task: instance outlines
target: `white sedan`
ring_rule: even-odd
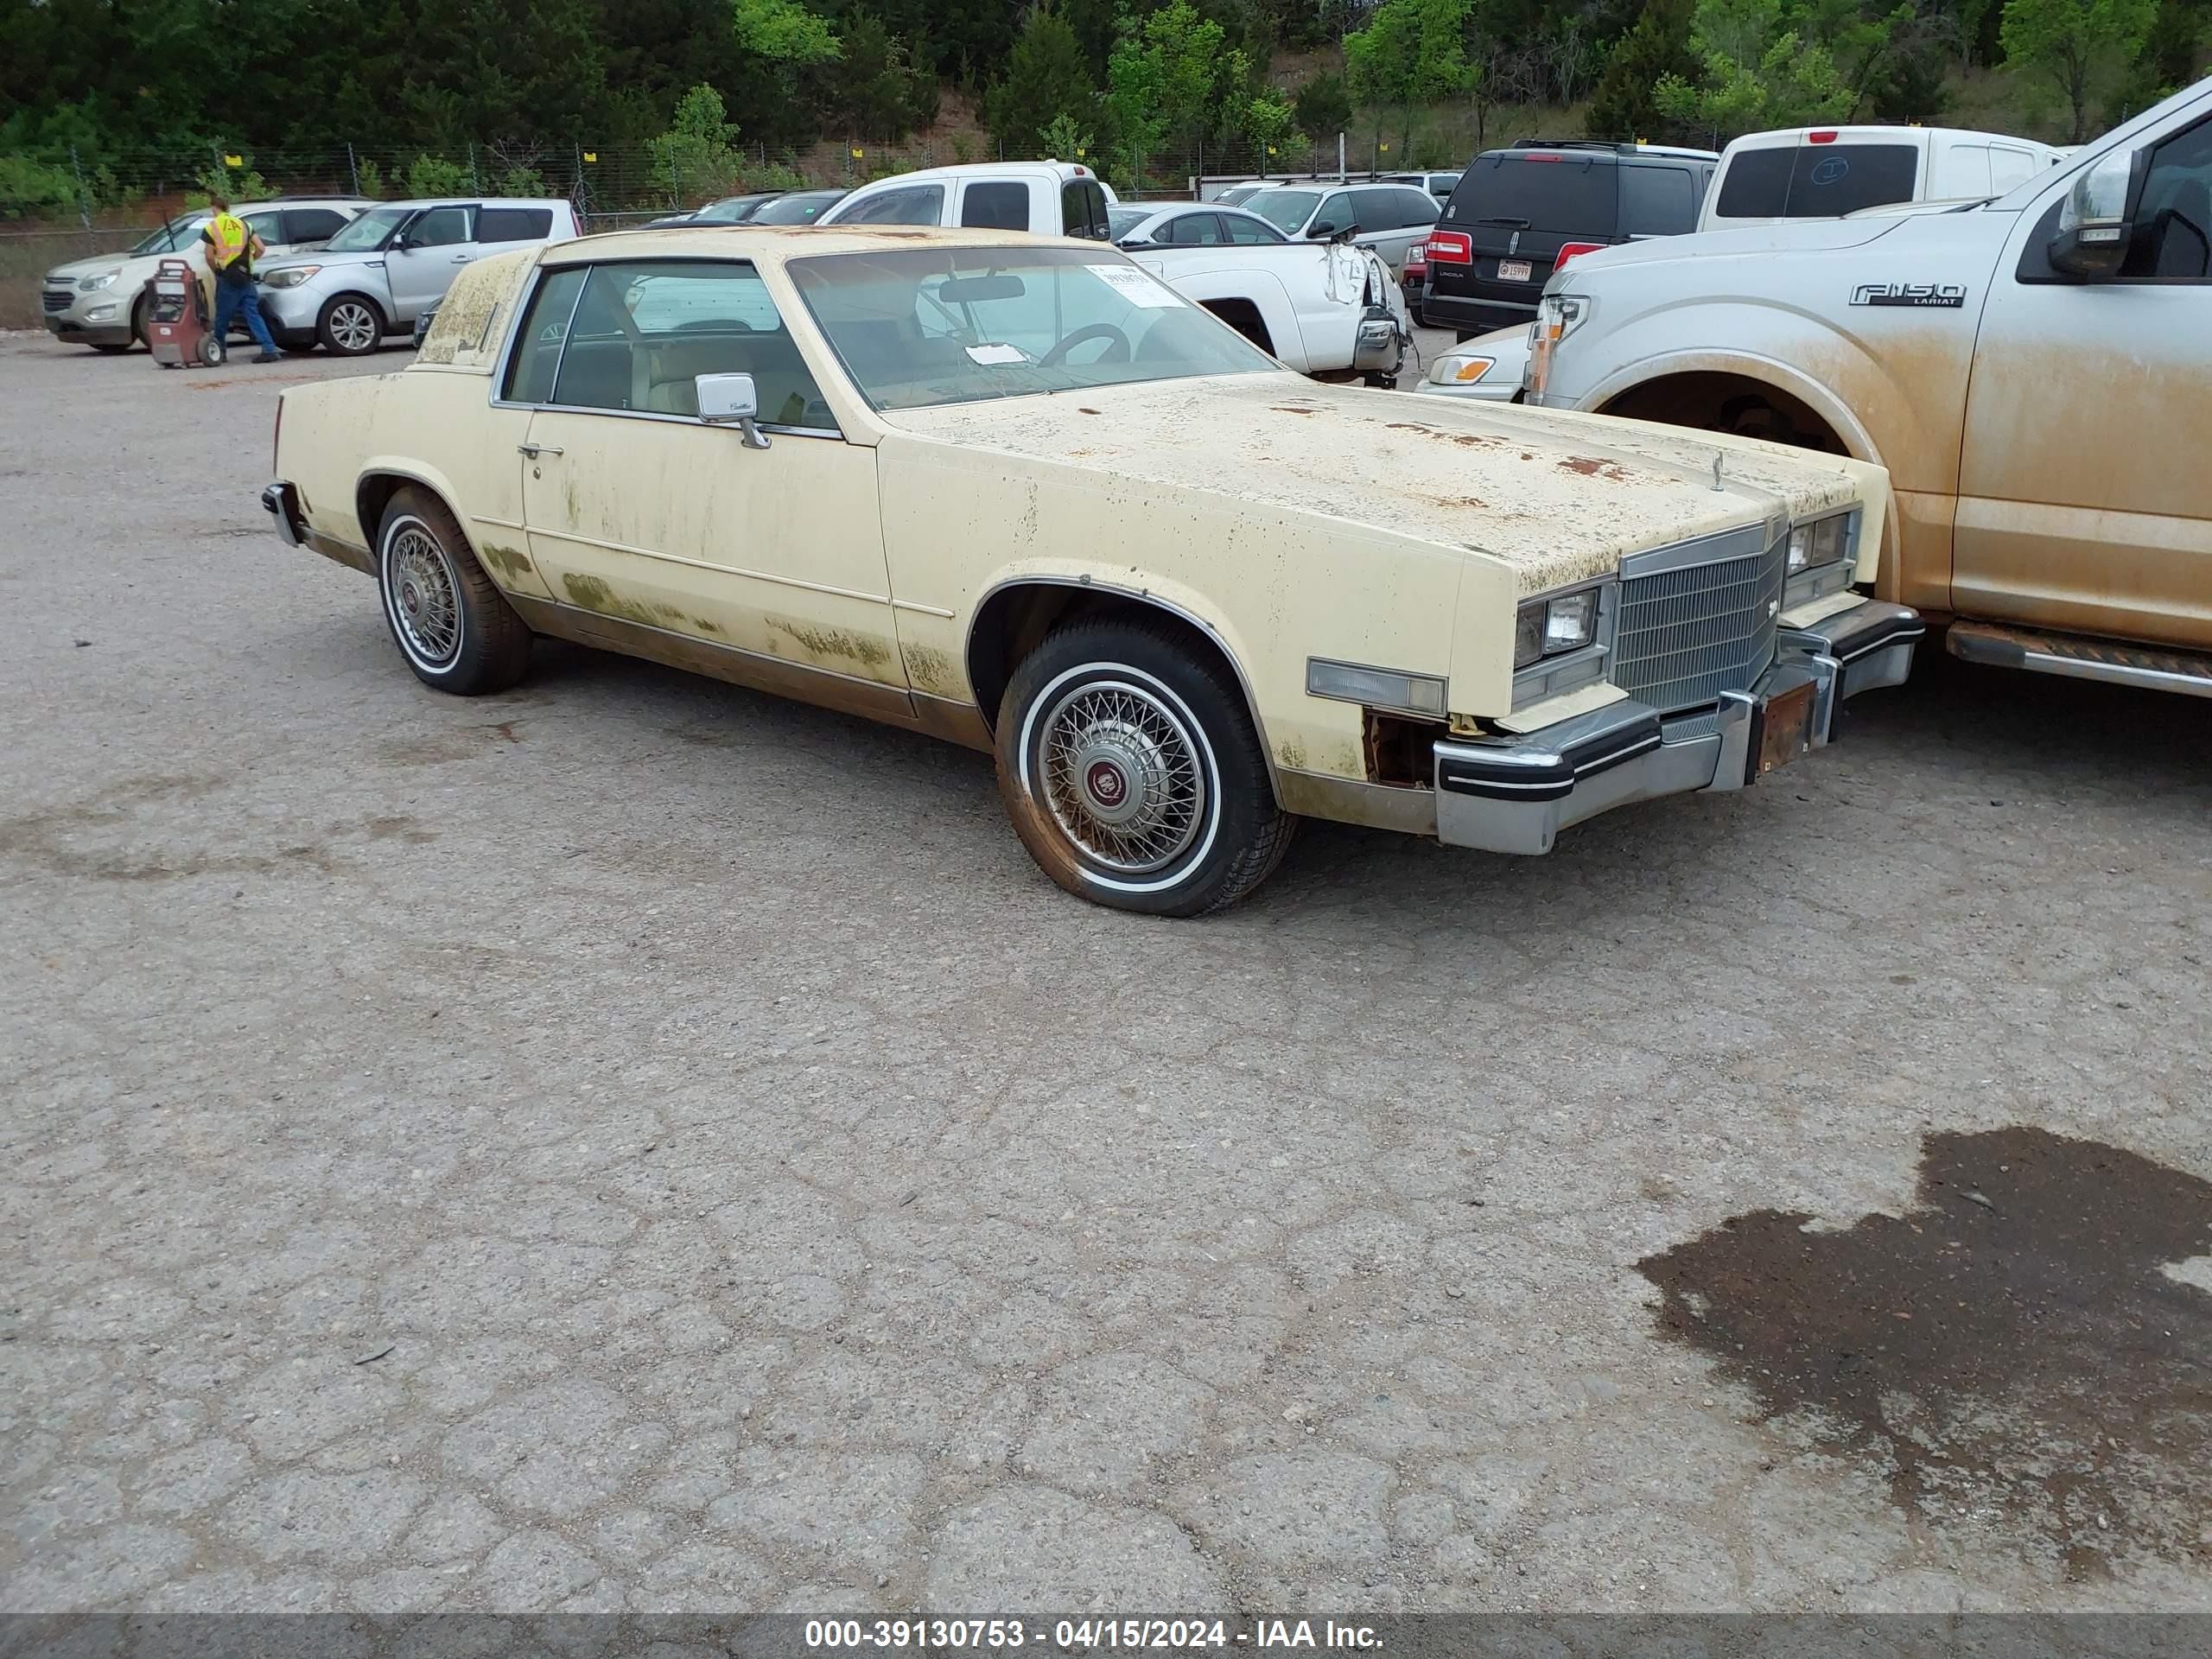
[[[1514,403],[1520,397],[1529,353],[1529,325],[1518,324],[1460,343],[1431,359],[1421,380],[1413,388],[1416,392],[1498,403]]]

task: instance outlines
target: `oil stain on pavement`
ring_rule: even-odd
[[[1873,1459],[1906,1512],[1931,1523],[2005,1517],[2050,1538],[2073,1577],[2100,1575],[2129,1557],[2212,1560],[2204,1494],[2212,1485],[2212,1295],[2195,1283],[2212,1248],[2212,1184],[2120,1148],[2024,1128],[1924,1137],[1916,1206],[1903,1217],[1870,1213],[1846,1230],[1807,1230],[1808,1216],[1766,1210],[1738,1217],[1637,1266],[1663,1294],[1659,1317],[1667,1333],[1713,1357],[1722,1373],[1754,1390],[1766,1421],[1787,1418],[1830,1448]]]

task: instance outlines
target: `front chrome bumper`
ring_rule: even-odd
[[[1768,709],[1809,685],[1810,710],[1802,732],[1805,749],[1822,747],[1836,739],[1841,702],[1862,691],[1904,683],[1924,626],[1916,611],[1899,606],[1867,601],[1807,628],[1782,628],[1774,662],[1748,690],[1725,693],[1713,709],[1669,715],[1629,698],[1531,733],[1438,741],[1433,749],[1438,838],[1445,843],[1498,852],[1535,855],[1549,851],[1560,830],[1630,802],[1699,790],[1736,790],[1755,780],[1764,754]]]

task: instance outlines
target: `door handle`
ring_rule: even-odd
[[[459,264],[470,262],[472,256],[464,253],[453,256],[452,263]]]
[[[518,445],[518,452],[535,460],[542,454],[560,455],[565,452],[559,447],[525,442]]]

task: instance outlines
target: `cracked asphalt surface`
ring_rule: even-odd
[[[2135,1362],[2169,1428],[2099,1464],[2095,1538],[2036,1501],[2036,1418],[2006,1427],[2031,1468],[1977,1483],[1972,1459],[1903,1504],[1889,1434],[1835,1433],[1813,1383],[1760,1390],[1756,1365],[1670,1338],[1644,1262],[1762,1211],[1873,1240],[1910,1233],[1925,1135],[2063,1137],[2126,1149],[2081,1174],[2124,1211],[2141,1167],[2183,1209],[2212,1176],[2212,705],[1926,662],[1915,684],[1858,702],[1848,741],[1749,792],[1622,810],[1526,862],[1315,825],[1254,902],[1198,925],[1109,915],[1053,889],[1004,823],[984,757],[658,669],[544,644],[523,688],[481,702],[442,698],[404,673],[365,578],[276,542],[259,506],[276,385],[359,369],[319,359],[176,375],[19,335],[0,339],[0,663],[6,975],[0,1006],[0,1608],[68,1609],[1174,1610],[2198,1608],[2212,1605],[2212,1535],[2201,1511],[2208,1360],[2151,1344]],[[2200,1323],[2212,1277],[2202,1255],[2133,1273]],[[1742,1314],[1801,1362],[1825,1310],[1794,1302]],[[1881,1395],[1863,1410],[1970,1421],[1986,1402]],[[2204,1246],[2194,1211],[2157,1230],[2148,1257]],[[1999,1187],[1961,1238],[2007,1250]],[[1897,1389],[1928,1388],[1992,1367],[1895,1365]],[[2047,1488],[2066,1475],[2072,1422],[2047,1444]],[[1943,1310],[1895,1309],[1898,1344]],[[2126,1356],[2098,1373],[2128,1409]],[[1723,1291],[1675,1288],[1677,1318]]]

